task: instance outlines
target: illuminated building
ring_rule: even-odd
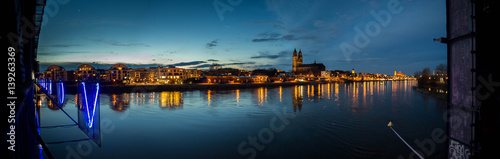
[[[251,76],[236,76],[236,82],[241,83],[249,83],[253,82],[253,77]]]
[[[330,77],[334,77],[332,75],[332,71],[321,71],[321,77],[329,78]]]
[[[201,76],[202,72],[201,70],[195,69],[186,69],[185,68],[184,73],[186,77],[186,79],[199,80]]]
[[[210,68],[209,70],[205,71],[204,70],[204,74],[217,75],[232,75],[241,76],[245,76],[245,73],[248,74],[249,72],[242,72],[241,70],[232,68],[222,68],[222,66],[218,64],[214,63]]]
[[[117,81],[122,81],[127,79],[129,74],[128,73],[128,67],[123,64],[114,64],[109,70],[107,79],[110,79],[108,80],[113,82]]]
[[[65,70],[64,67],[59,66],[55,65],[52,65],[47,68],[47,70],[43,73],[44,75],[44,79],[46,79],[54,81],[58,80],[67,81],[74,81],[75,79],[74,71],[69,70]]]
[[[400,71],[401,72],[396,72],[396,69],[394,72],[394,76],[404,76],[404,74]]]
[[[101,82],[105,82],[109,81],[109,70],[107,69],[96,69],[95,72],[95,79],[96,79]]]
[[[80,81],[91,80],[95,79],[96,75],[96,71],[95,68],[87,64],[83,64],[79,66],[75,72],[76,80]]]
[[[188,70],[183,68],[176,68],[173,66],[166,67],[162,67],[158,66],[158,67],[143,68],[133,69],[127,69],[124,67],[122,67],[122,77],[120,75],[119,68],[115,69],[116,73],[117,81],[120,77],[124,80],[128,80],[132,83],[139,82],[155,83],[166,84],[183,84],[184,80],[191,79],[198,80],[201,76],[201,70],[191,69]]]
[[[312,76],[316,76],[316,77],[321,75],[321,71],[325,71],[325,66],[321,63],[316,63],[316,61],[313,62],[315,63],[309,64],[303,64],[303,59],[301,50],[299,50],[298,56],[296,50],[296,48],[293,53],[293,58],[292,56],[293,61],[292,66],[292,72],[296,75]]]
[[[169,84],[175,83],[176,84],[180,82],[181,83],[188,78],[187,75],[188,75],[183,68],[168,67],[166,68],[159,68],[158,77],[158,81],[163,82]]]
[[[207,75],[206,78],[206,82],[209,83],[232,83],[236,80],[236,76],[232,75]]]
[[[256,75],[252,76],[252,78],[253,82],[267,82],[268,80],[268,76],[266,75]]]
[[[136,69],[129,69],[128,72],[128,78],[130,78],[130,82],[145,82],[150,79],[149,78],[148,73],[149,75],[149,70],[144,68],[140,68]]]

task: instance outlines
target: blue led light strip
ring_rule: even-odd
[[[96,83],[96,89],[95,98],[93,104],[92,118],[90,117],[88,104],[88,100],[86,92],[87,92],[85,87],[85,83],[83,81],[82,84],[84,91],[84,95],[85,101],[84,99],[86,106],[87,110],[88,124],[89,128],[92,128],[93,124],[93,119],[95,115],[95,108],[97,104],[97,100],[99,91],[99,83]]]
[[[56,106],[60,108],[60,109],[67,117],[73,121],[73,123],[81,129],[84,130],[86,129],[84,128],[76,121],[62,108],[61,104],[57,103],[57,100],[53,98],[53,97],[49,95],[48,91],[45,89],[41,89],[42,92],[47,95],[48,100],[50,100],[54,102]],[[43,141],[39,135],[35,136],[37,137],[38,141],[42,142],[42,147],[47,150],[46,144],[64,143],[66,142],[81,141],[86,140],[93,139],[92,137],[87,139],[74,140],[58,142],[48,143],[43,142]],[[40,83],[37,83],[38,87],[44,87],[44,82]],[[53,158],[50,152],[51,151],[46,151],[46,152],[49,157],[49,158]]]
[[[52,94],[52,81],[49,80],[49,89],[48,87],[49,91],[48,90],[49,94]]]
[[[92,116],[92,120],[90,124],[90,127],[92,127],[93,123],[94,115],[95,117],[95,112],[97,104],[99,89],[99,83],[96,83],[96,90],[94,102]]]
[[[59,90],[58,93],[59,91],[59,100],[60,104],[63,104],[65,97],[64,86],[62,81],[60,84],[59,82],[59,88],[58,86]]]

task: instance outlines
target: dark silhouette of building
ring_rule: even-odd
[[[295,48],[293,54],[292,60],[293,59],[292,67],[292,71],[295,75],[312,76],[321,76],[321,71],[325,71],[325,66],[321,63],[316,63],[316,59],[313,64],[303,64],[303,58],[301,50],[299,50],[298,56]]]

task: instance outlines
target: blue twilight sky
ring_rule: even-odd
[[[354,68],[357,72],[392,74],[395,69],[409,75],[426,67],[433,69],[439,64],[446,64],[446,45],[437,42],[433,42],[433,38],[446,36],[445,0],[287,0],[123,0],[119,1],[103,0],[47,0],[39,44],[38,55],[42,71],[52,64],[61,65],[70,71],[84,62],[99,68],[107,68],[116,63],[123,63],[132,68],[172,65],[179,67],[205,69],[214,62],[227,67],[251,70],[257,68],[274,68],[290,71],[292,66],[292,53],[295,48],[303,50],[304,63],[324,63],[327,70],[350,70]]]

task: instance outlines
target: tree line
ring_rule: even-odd
[[[436,72],[432,73],[429,67],[424,68],[422,71],[417,71],[413,74],[418,80],[418,87],[446,87],[448,79],[447,76],[448,76],[447,71],[447,65],[443,64],[438,64],[440,65],[437,65],[434,71]]]

